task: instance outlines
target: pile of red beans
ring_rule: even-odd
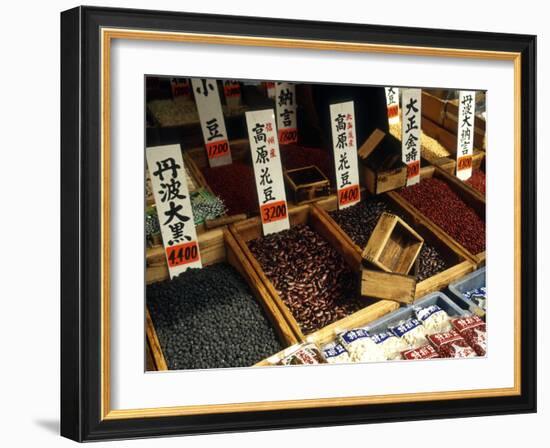
[[[484,172],[478,169],[472,171],[472,176],[465,182],[477,190],[484,195],[486,190],[486,177]]]
[[[474,255],[485,251],[485,223],[483,219],[445,182],[437,178],[428,178],[415,185],[403,189],[398,193]]]

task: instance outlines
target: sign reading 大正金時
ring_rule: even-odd
[[[407,186],[415,184],[420,181],[421,134],[421,89],[402,89],[402,117],[401,121],[402,129],[402,161],[407,165]]]
[[[226,165],[232,163],[231,153],[218,89],[216,79],[197,79],[193,78],[191,82],[198,111],[209,164],[212,167]]]
[[[184,164],[180,144],[169,145],[146,148],[146,159],[152,185],[165,253],[167,260],[171,279],[191,267],[200,268],[202,266],[190,197],[188,189]]]
[[[289,228],[288,210],[278,140],[273,109],[246,112],[246,119],[253,164],[261,218],[264,235],[281,231]]]
[[[338,196],[338,207],[342,209],[355,204],[360,201],[360,194],[355,125],[354,105],[353,101],[349,101],[330,105],[331,126],[334,158]]]

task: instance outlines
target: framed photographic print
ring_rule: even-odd
[[[61,13],[62,315],[61,434],[77,441],[536,412],[536,121],[535,36],[84,7]]]

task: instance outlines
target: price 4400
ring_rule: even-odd
[[[199,260],[199,252],[198,247],[196,241],[191,242],[165,248],[169,267],[173,267],[178,266],[184,264],[188,264]]]

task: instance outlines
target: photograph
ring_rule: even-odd
[[[168,76],[145,76],[144,126],[146,135],[145,230],[147,370],[207,369],[483,357],[487,355],[487,295],[485,278],[486,240],[485,212],[487,91],[308,83],[266,80],[187,78]]]

